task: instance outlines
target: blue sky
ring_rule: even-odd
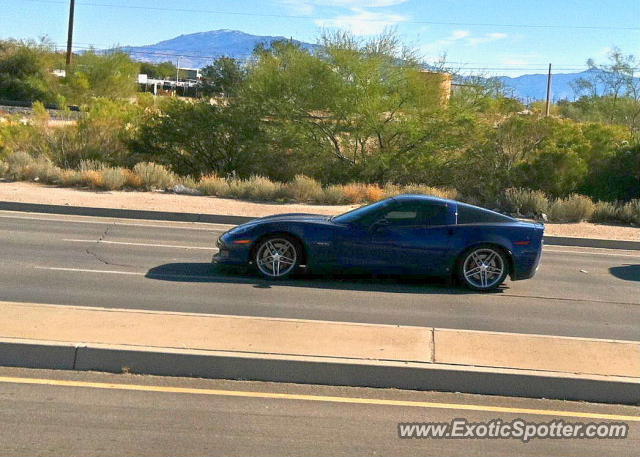
[[[188,2],[141,0],[77,0],[75,41],[78,46],[108,47],[115,44],[126,45],[150,44],[179,35],[218,29],[233,29],[259,35],[282,35],[314,43],[322,28],[338,27],[348,29],[363,37],[380,32],[385,27],[394,26],[405,42],[416,48],[428,62],[445,52],[452,65],[471,71],[511,75],[541,72],[550,61],[560,73],[584,70],[586,58],[592,57],[604,62],[608,49],[618,45],[624,52],[640,55],[640,0],[234,0],[192,0]],[[68,0],[0,0],[0,38],[35,38],[45,35],[63,47],[66,41]]]

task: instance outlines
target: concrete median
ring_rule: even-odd
[[[634,404],[640,403],[640,343],[636,342],[402,326],[147,311],[0,302],[0,365],[117,372],[126,371],[143,374],[203,377],[448,391]]]

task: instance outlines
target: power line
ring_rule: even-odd
[[[174,8],[151,6],[125,5],[119,5],[104,3],[82,2],[76,3],[81,6],[102,7],[124,9],[134,9],[150,11],[159,11],[225,15],[233,15],[251,17],[266,17],[288,19],[321,20],[329,21],[332,19],[314,16],[255,13],[243,12],[225,11],[202,9]],[[491,23],[477,23],[434,21],[402,21],[401,24],[434,25],[463,26],[492,27],[520,28],[557,29],[592,30],[613,30],[640,31],[640,27],[626,27],[602,25],[588,25],[584,26],[570,25],[538,24]],[[58,0],[20,0],[36,3],[61,4],[66,4],[66,2]],[[382,23],[387,21],[383,19],[373,19],[359,18],[358,20],[363,22]]]
[[[473,63],[455,62],[445,62],[445,64],[456,64],[460,65],[460,70],[489,71],[546,71],[547,67],[540,64],[534,64],[527,66],[495,66],[491,64],[484,66],[477,62],[472,64],[476,66],[465,66]],[[144,50],[135,51],[122,49],[122,52],[135,56],[152,56],[174,58],[209,59],[211,60],[226,56],[224,54],[211,55],[195,54],[190,54],[174,52],[164,52],[149,50]],[[586,65],[578,65],[567,64],[556,67],[556,71],[573,71],[586,70]],[[91,46],[73,46],[76,51],[96,50],[96,48]],[[236,60],[247,62],[251,60],[251,56],[244,58],[236,58]],[[121,49],[117,47],[109,50],[117,51]],[[106,50],[98,50],[103,52]]]

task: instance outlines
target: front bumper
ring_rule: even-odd
[[[218,252],[212,256],[212,263],[216,264],[235,265],[247,265],[249,261],[251,249],[251,244],[235,245],[224,240],[225,234],[217,240],[216,245]]]

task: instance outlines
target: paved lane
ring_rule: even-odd
[[[640,422],[630,421],[629,417],[640,419],[640,408],[636,407],[456,394],[339,387],[157,377],[0,368],[0,455],[155,455],[541,455],[630,455],[636,455],[640,444]],[[518,440],[398,439],[397,422],[448,422],[455,418],[464,418],[470,422],[500,419],[504,422],[520,419],[541,423],[561,418],[566,423],[627,421],[630,427],[627,439],[603,440],[535,439],[525,444]],[[136,390],[122,389],[131,384]]]
[[[435,281],[400,281],[391,279],[306,277],[273,283],[250,275],[213,270],[209,263],[215,237],[229,227],[200,224],[151,222],[0,212],[0,245],[4,259],[0,267],[0,300],[122,308],[130,308],[412,325],[638,340],[640,332],[640,252],[550,246],[545,248],[541,269],[533,280],[510,283],[500,293],[476,294]]]

